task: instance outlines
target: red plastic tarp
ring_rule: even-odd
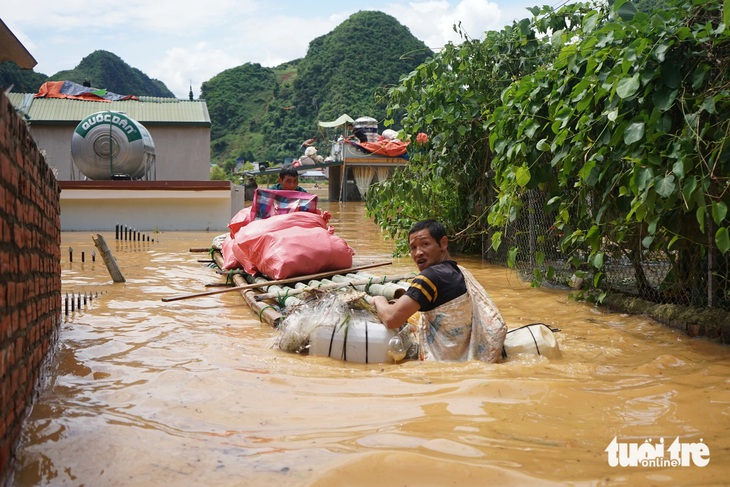
[[[119,95],[108,91],[104,89],[99,89],[85,86],[69,81],[50,81],[42,84],[34,98],[59,98],[78,99],[90,101],[96,101],[107,102],[123,100],[139,100],[135,95]]]

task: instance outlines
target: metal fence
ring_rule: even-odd
[[[658,303],[668,303],[694,307],[730,309],[730,291],[728,287],[730,276],[730,263],[716,252],[713,247],[698,244],[671,251],[648,251],[642,248],[628,249],[606,243],[603,273],[597,289],[627,294]],[[554,215],[544,213],[546,195],[539,190],[531,190],[526,194],[523,209],[519,218],[504,231],[499,251],[484,253],[489,261],[507,263],[509,249],[516,247],[520,249],[515,258],[515,267],[523,279],[531,281],[538,275],[542,285],[576,288],[594,278],[594,270],[584,266],[578,269],[570,265],[560,246],[562,234],[552,226]],[[584,255],[579,248],[575,250],[579,256]]]

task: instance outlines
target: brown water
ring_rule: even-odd
[[[190,248],[208,247],[216,233],[161,233],[155,243],[116,242],[113,234],[103,234],[128,282],[114,285],[102,261],[89,262],[94,246],[88,233],[63,233],[63,292],[103,292],[88,308],[70,314],[62,328],[57,352],[50,365],[47,382],[27,421],[18,455],[15,485],[72,485],[361,486],[598,485],[724,485],[730,476],[730,348],[697,339],[691,339],[641,317],[606,312],[570,300],[565,291],[532,288],[508,270],[468,258],[460,259],[486,287],[511,327],[538,321],[557,327],[562,358],[520,357],[501,364],[408,362],[400,365],[368,365],[285,353],[271,347],[277,331],[261,323],[236,292],[163,304],[161,297],[212,290],[204,285],[221,280]],[[678,467],[610,467],[605,449],[616,436],[618,443],[658,442],[704,443],[709,450],[709,465]],[[329,204],[335,228],[357,251],[357,262],[389,259],[394,242],[384,240],[359,203]],[[380,273],[393,274],[414,271],[411,260],[397,259]],[[68,262],[67,247],[74,248],[74,262]]]

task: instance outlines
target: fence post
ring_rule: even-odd
[[[114,282],[124,282],[126,281],[108,247],[102,235],[99,234],[92,236],[92,238],[101,255]]]
[[[708,247],[707,258],[707,307],[711,309],[715,307],[715,276],[714,274],[715,260],[714,225],[712,219],[708,219],[710,220],[707,225],[707,243]]]

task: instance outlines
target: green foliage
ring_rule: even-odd
[[[174,98],[174,94],[160,81],[149,77],[138,69],[130,66],[115,54],[102,50],[97,50],[87,56],[72,70],[60,71],[47,79],[57,81],[67,80],[81,84],[88,79],[93,87],[102,88],[115,93],[125,95],[168,97]]]
[[[215,143],[216,139],[232,134],[240,134],[249,132],[259,122],[265,110],[265,102],[272,97],[277,83],[276,75],[273,69],[265,68],[258,64],[247,63],[241,66],[223,71],[208,81],[202,84],[201,97],[206,100],[212,123],[211,140]]]
[[[400,123],[408,137],[414,139],[418,132],[426,132],[430,137],[429,145],[412,151],[409,165],[399,176],[371,189],[368,194],[368,211],[392,237],[403,235],[414,221],[426,218],[439,218],[453,234],[456,229],[462,230],[453,241],[460,250],[477,250],[484,227],[491,193],[491,150],[489,146],[487,125],[491,114],[501,103],[500,93],[521,77],[553,59],[555,50],[551,43],[539,41],[535,28],[527,18],[497,32],[487,32],[483,41],[469,39],[455,26],[464,39],[460,45],[448,44],[435,56],[401,79],[400,85],[388,91],[390,123]],[[542,27],[557,30],[574,27],[580,21],[574,10],[569,10],[562,19],[553,19]],[[527,123],[523,129],[533,133],[539,126]],[[405,114],[400,120],[394,118],[404,110]]]
[[[46,80],[47,76],[43,74],[28,70],[21,69],[17,64],[11,61],[0,63],[0,87],[4,90],[12,87],[12,91],[17,92],[35,93]]]
[[[646,14],[632,7],[630,2],[618,0],[610,10],[595,9],[585,15],[579,36],[563,46],[555,62],[513,83],[502,96],[503,104],[495,111],[489,125],[495,156],[493,165],[500,196],[490,216],[490,224],[504,227],[520,210],[525,187],[538,187],[547,192],[551,207],[557,214],[554,226],[564,232],[563,250],[570,253],[588,250],[587,260],[596,270],[602,267],[606,250],[639,264],[641,250],[679,252],[680,260],[693,253],[719,250],[723,255],[728,249],[727,190],[730,186],[730,150],[725,143],[730,126],[729,41],[718,6],[695,0],[677,1],[669,8]],[[705,232],[715,233],[716,248],[705,249]],[[689,288],[694,277],[687,273],[677,277],[680,286]]]
[[[477,235],[484,227],[495,250],[502,246],[513,222],[522,216],[527,193],[535,190],[547,196],[541,214],[555,216],[551,231],[561,240],[557,252],[581,274],[589,269],[596,287],[605,277],[604,267],[609,259],[624,258],[634,266],[640,293],[649,289],[642,266],[644,252],[659,252],[672,262],[664,284],[682,292],[703,287],[694,282],[707,278],[707,269],[692,269],[690,262],[703,262],[702,255],[714,254],[718,268],[729,264],[724,256],[730,249],[730,220],[727,213],[730,195],[730,148],[726,143],[730,129],[730,45],[720,4],[698,0],[631,1],[617,0],[606,5],[572,4],[555,11],[547,7],[529,9],[535,17],[514,23],[499,32],[488,32],[481,42],[466,38],[459,46],[449,45],[410,74],[387,93],[392,123],[401,122],[407,137],[426,130],[432,138],[427,146],[414,151],[405,171],[368,192],[368,211],[392,237],[402,235],[414,220],[430,217],[441,218],[465,249],[475,248]],[[535,283],[554,274],[542,250],[528,257],[526,250],[512,245],[506,257],[511,264],[526,256],[536,266]],[[400,121],[394,117],[401,109],[407,113]],[[730,282],[719,282],[721,289],[730,289]]]

